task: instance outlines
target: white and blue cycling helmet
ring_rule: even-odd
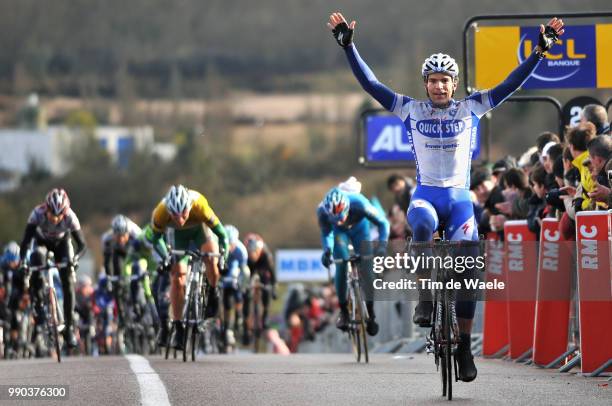
[[[234,226],[230,224],[231,225],[225,225],[224,227],[230,244],[236,244],[239,240],[239,230]]]
[[[329,217],[333,222],[337,222],[343,220],[348,215],[350,207],[350,203],[346,193],[337,187],[334,187],[327,193],[325,197],[323,202],[323,206]]]
[[[435,73],[441,73],[446,74],[450,76],[454,79],[458,77],[459,73],[459,68],[457,62],[453,58],[446,54],[440,53],[436,53],[426,58],[422,66],[422,75],[425,80],[427,79],[428,75]]]

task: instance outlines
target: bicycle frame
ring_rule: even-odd
[[[349,260],[347,263],[347,284],[349,291],[349,296],[352,302],[352,303],[356,303],[356,290],[360,288],[360,282],[357,262],[358,258],[354,260]],[[366,320],[370,318],[364,301],[360,294],[360,303],[359,303],[364,314],[363,315]],[[356,310],[353,306],[352,313],[352,321],[356,321]]]
[[[447,289],[446,282],[452,279],[451,270],[441,266],[435,261],[435,266],[431,277],[431,281],[442,282],[442,288],[435,291],[434,295],[433,322],[430,333],[427,339],[426,352],[429,354],[433,353],[437,371],[441,371],[442,387],[442,395],[452,401],[452,372],[454,368],[455,382],[458,382],[458,366],[454,355],[460,342],[460,334],[458,321],[456,313],[456,294],[454,290]],[[415,245],[433,250],[431,255],[443,258],[453,254],[451,248],[455,246],[460,247],[467,247],[476,243],[471,241],[451,241],[437,239],[433,242],[410,243],[408,249],[409,253]]]
[[[209,252],[202,253],[196,250],[171,250],[171,254],[175,256],[189,256],[187,268],[187,278],[185,286],[185,294],[181,320],[185,333],[183,339],[183,361],[186,362],[187,358],[187,344],[191,334],[191,355],[192,361],[195,361],[197,342],[196,338],[199,331],[201,323],[203,323],[202,316],[200,313],[201,305],[205,299],[205,293],[203,292],[204,282],[204,277],[206,270],[206,266],[203,258],[220,257],[220,254]],[[170,341],[169,339],[166,349],[166,358],[168,357]]]
[[[259,351],[259,343],[263,329],[263,320],[261,308],[263,308],[262,297],[262,291],[271,291],[271,285],[261,283],[260,275],[256,273],[252,276],[251,285],[253,310],[253,322],[254,344],[254,349],[256,353]]]
[[[370,318],[367,308],[361,289],[358,264],[362,257],[360,255],[352,253],[347,260],[343,259],[334,260],[334,263],[339,264],[346,263],[347,293],[347,303],[349,310],[349,316],[350,318],[347,332],[352,343],[357,362],[361,361],[362,346],[366,364],[369,360],[365,323]],[[343,276],[336,274],[337,278]]]
[[[42,278],[43,300],[43,306],[45,313],[47,328],[47,342],[54,341],[57,361],[61,363],[61,347],[59,339],[59,335],[64,329],[64,318],[62,310],[58,303],[57,296],[54,284],[53,275],[54,270],[61,268],[66,268],[70,266],[68,262],[58,263],[53,263],[48,257],[47,264],[38,266],[33,266],[29,268],[31,273],[39,272]]]

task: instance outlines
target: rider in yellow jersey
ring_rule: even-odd
[[[164,235],[168,228],[173,230],[174,241],[169,241],[174,249],[181,250],[191,248],[197,248],[204,252],[219,252],[219,246],[224,256],[228,253],[228,241],[225,229],[203,195],[194,190],[190,190],[182,185],[171,186],[167,194],[153,211],[150,231],[147,233],[147,237],[166,264],[170,263],[169,256]],[[170,301],[172,306],[172,313],[176,333],[175,348],[180,348],[182,344],[183,327],[180,322],[184,301],[187,260],[184,258],[172,265],[171,275]],[[206,266],[206,275],[209,282],[209,288],[207,294],[209,298],[205,312],[205,318],[214,317],[218,312],[218,299],[216,288],[219,277],[218,260],[214,258],[206,258],[204,262]],[[164,344],[167,339],[167,321],[168,315],[160,315],[162,330],[160,337],[160,343]],[[218,237],[218,244],[210,234],[209,229]]]

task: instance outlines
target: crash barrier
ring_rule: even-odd
[[[511,359],[522,359],[529,356],[532,350],[535,313],[535,295],[537,283],[537,254],[534,243],[528,243],[536,241],[536,235],[528,229],[527,220],[519,220],[515,221],[507,221],[504,226],[505,246],[505,260],[508,282],[506,291],[509,298],[508,307],[509,355]],[[530,298],[533,300],[517,300],[520,298]]]
[[[528,230],[526,221],[507,221],[504,226],[505,240],[502,244],[496,234],[487,235],[487,280],[494,278],[507,281],[507,288],[504,292],[488,291],[484,307],[483,356],[488,357],[506,356],[515,361],[533,361],[535,365],[552,367],[574,357],[570,367],[580,362],[582,373],[594,376],[604,372],[612,372],[612,211],[581,212],[576,215],[576,231],[577,241],[564,241],[559,229],[559,222],[555,219],[543,219],[538,243],[535,234]],[[574,352],[570,344],[570,317],[574,296],[578,304],[579,334],[579,352]],[[577,289],[576,297],[572,293],[572,288]]]
[[[505,299],[506,291],[493,290],[487,293],[486,301],[484,305],[483,316],[483,332],[482,355],[485,357],[501,357],[507,354],[509,345],[508,326],[508,303]],[[499,237],[498,233],[492,232],[487,234],[486,238],[487,242],[486,247],[486,278],[487,282],[493,281],[497,279],[505,283],[507,282],[506,276],[507,274],[504,259],[504,243]]]
[[[551,218],[547,218],[542,221],[540,234],[537,276],[537,292],[533,347],[533,363],[539,366],[547,366],[568,350],[570,311],[572,257],[571,248],[573,244],[564,240],[559,229],[559,220]]]
[[[577,255],[579,316],[581,370],[583,374],[589,374],[607,371],[612,373],[612,274],[611,259],[612,211],[607,212],[578,212],[576,217]]]

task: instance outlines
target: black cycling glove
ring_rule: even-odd
[[[538,45],[542,50],[542,52],[546,52],[555,44],[559,37],[555,29],[550,26],[546,26],[544,32],[540,32],[539,37]]]
[[[338,44],[340,47],[345,48],[351,44],[353,40],[354,30],[350,28],[346,22],[342,22],[335,27],[332,31],[332,33]]]
[[[333,262],[331,253],[329,250],[325,250],[322,255],[321,260],[322,265],[326,268],[329,268]]]

